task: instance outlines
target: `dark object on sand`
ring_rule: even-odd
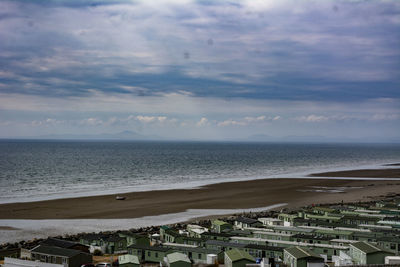
[[[116,196],[116,200],[125,200],[126,198],[127,197],[121,196]]]

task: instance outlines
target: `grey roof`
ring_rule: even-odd
[[[245,248],[254,249],[262,250],[277,251],[283,252],[283,249],[285,248],[281,247],[269,246],[253,244],[249,244],[245,246]]]
[[[217,220],[213,220],[212,223],[212,224],[217,225],[221,225],[219,226],[223,225],[227,225],[232,226],[230,224],[224,221],[216,219]]]
[[[261,223],[258,220],[250,218],[242,217],[238,217],[237,216],[236,221],[243,223],[248,224]]]
[[[231,247],[242,248],[246,246],[246,244],[237,243],[227,242],[215,240],[209,240],[204,243],[207,245],[212,245],[224,247]]]
[[[268,227],[276,230],[285,231],[300,232],[311,233],[315,231],[314,229],[304,228],[299,228],[291,226],[271,226],[273,227]]]
[[[175,253],[168,254],[167,257],[169,263],[177,262],[181,261],[191,263],[190,259],[185,254],[177,252],[173,252]]]
[[[200,247],[188,247],[174,246],[170,246],[166,245],[163,247],[167,247],[172,249],[175,250],[189,252],[193,252],[207,254],[216,254],[220,252],[218,250],[208,249]]]
[[[356,242],[358,243],[353,243],[349,245],[352,246],[358,249],[367,254],[372,253],[379,252],[383,250],[369,243],[365,242]]]
[[[232,262],[233,262],[241,260],[247,260],[252,262],[256,262],[255,261],[254,257],[250,255],[250,254],[245,251],[241,250],[235,248],[235,249],[230,250],[225,252],[226,256],[230,258]]]
[[[40,244],[50,246],[54,246],[64,248],[69,248],[73,247],[77,245],[84,246],[84,245],[79,244],[79,243],[66,240],[59,239],[53,238],[49,238],[40,243]]]
[[[155,251],[159,251],[166,252],[171,250],[172,249],[168,247],[158,246],[154,246],[138,245],[135,244],[128,246],[128,248],[137,249],[148,250]]]
[[[140,265],[140,263],[138,257],[139,256],[134,255],[127,254],[119,256],[118,257],[118,262],[120,265],[123,264],[131,263],[135,264]]]
[[[284,251],[285,251],[297,259],[306,258],[311,258],[323,260],[324,259],[314,252],[308,249],[301,247],[296,246],[294,247],[285,248]]]
[[[82,253],[82,254],[86,254],[81,251],[77,250],[63,248],[52,246],[40,245],[31,250],[31,252],[35,253],[51,255],[61,256],[70,258]]]

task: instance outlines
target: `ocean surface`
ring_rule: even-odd
[[[17,141],[2,140],[0,144],[0,203],[20,202],[49,199],[151,190],[178,188],[189,188],[214,183],[265,178],[300,178],[314,172],[362,168],[376,168],[386,164],[400,162],[400,144],[284,144],[262,143],[182,142],[143,142],[111,141]]]

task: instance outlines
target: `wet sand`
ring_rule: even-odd
[[[383,166],[400,166],[400,163],[393,163],[391,164],[386,164]]]
[[[89,219],[136,218],[171,213],[183,212],[188,209],[239,209],[263,207],[279,203],[288,203],[288,207],[294,208],[315,203],[337,203],[341,201],[348,202],[376,200],[388,194],[395,194],[400,192],[400,180],[395,181],[385,180],[365,180],[305,179],[282,178],[278,179],[268,179],[214,184],[194,189],[166,190],[118,194],[127,198],[123,200],[115,200],[116,195],[108,195],[50,200],[36,202],[0,204],[0,219]],[[358,170],[347,172],[350,177],[358,177],[362,174],[369,174],[376,178],[390,178],[400,170],[385,169],[381,170]],[[337,177],[343,177],[345,172],[336,172]],[[333,177],[334,173],[328,173]]]
[[[0,230],[2,230],[6,231],[6,230],[10,231],[15,230],[20,230],[18,228],[7,226],[0,226]]]
[[[355,170],[343,171],[327,172],[311,174],[310,176],[317,177],[353,177],[374,178],[400,178],[400,168],[393,168],[389,169],[371,169]],[[394,164],[389,165],[391,166],[395,166]]]

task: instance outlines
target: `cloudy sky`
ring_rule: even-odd
[[[0,137],[17,137],[56,134],[88,134],[113,133],[128,130],[144,135],[155,135],[172,139],[239,140],[255,136],[268,136],[273,139],[285,136],[323,136],[330,140],[387,141],[400,140],[400,1],[289,1],[283,0],[211,1],[161,0],[153,1],[27,0],[0,1]]]

